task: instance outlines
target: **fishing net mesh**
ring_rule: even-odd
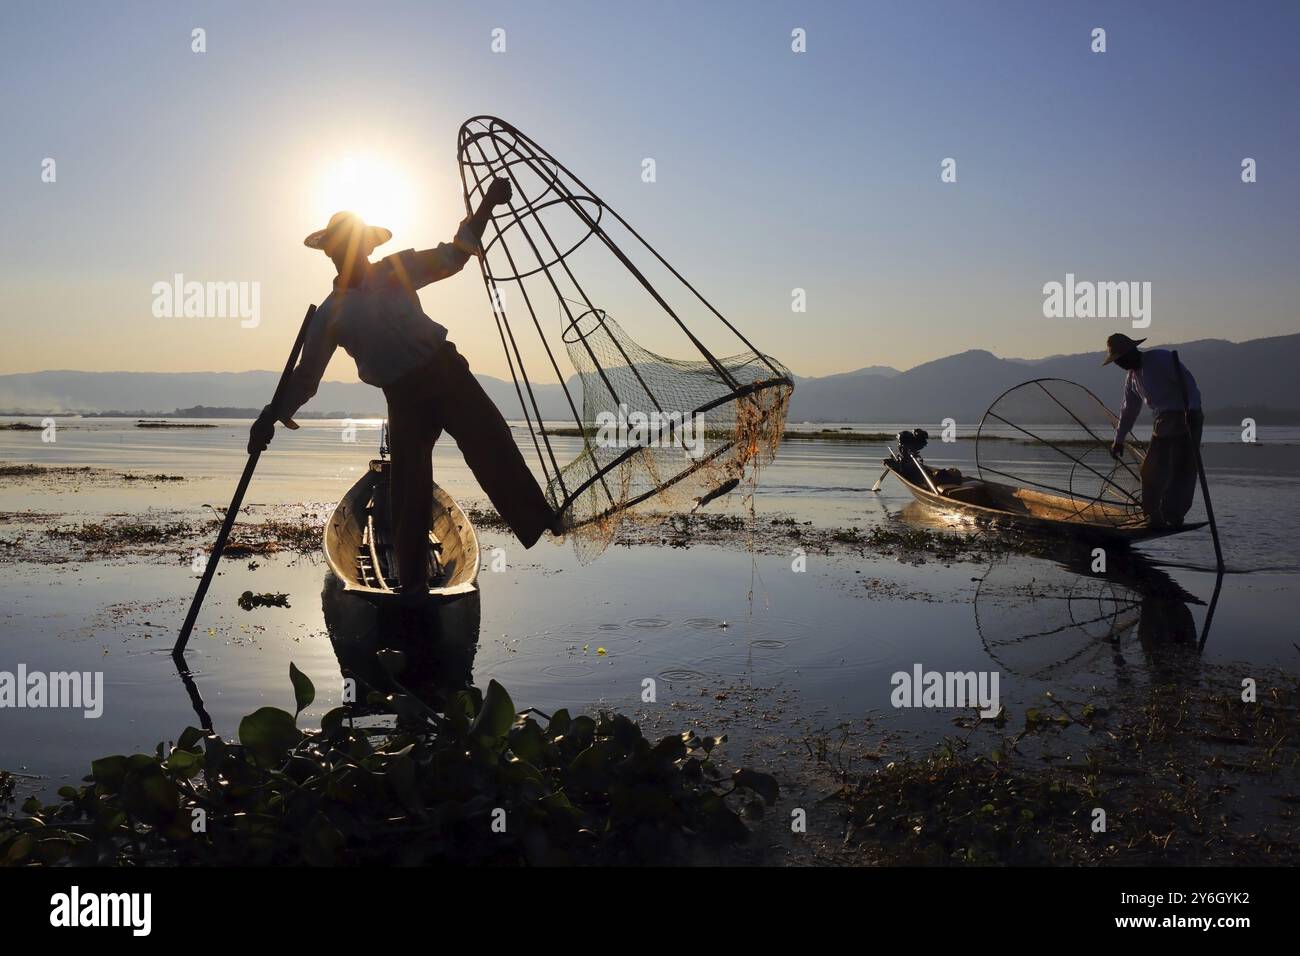
[[[676,360],[657,355],[634,343],[609,315],[594,313],[585,318],[590,327],[566,341],[570,358],[581,379],[584,449],[548,483],[547,493],[555,508],[566,508],[572,535],[580,554],[599,553],[611,540],[630,507],[648,501],[660,516],[690,508],[711,492],[738,482],[756,483],[760,467],[771,460],[781,440],[792,390],[788,384],[762,385],[772,379],[772,369],[752,352],[716,359],[739,388],[726,382],[710,362]]]
[[[987,410],[977,432],[976,459],[982,479],[1009,484],[1034,492],[1023,499],[1029,510],[1040,509],[1044,517],[1081,521],[1121,528],[1143,525],[1147,519],[1141,508],[1141,469],[1146,450],[1132,438],[1126,442],[1118,459],[1112,458],[1110,450],[1117,418],[1097,396],[1079,384],[1059,379],[1038,379],[1016,386],[999,397]]]
[[[494,215],[484,236],[483,275],[524,418],[545,477],[547,499],[561,513],[580,560],[590,560],[606,548],[633,507],[642,522],[698,506],[746,481],[751,495],[761,466],[771,460],[782,437],[794,380],[787,367],[759,351],[624,220],[551,155],[514,127],[492,117],[477,117],[461,127],[459,154],[467,210],[473,210],[494,178],[510,180],[513,198]],[[664,354],[643,346],[611,316],[615,302],[619,311],[636,318],[640,332],[664,343]],[[706,340],[741,349],[724,358]]]

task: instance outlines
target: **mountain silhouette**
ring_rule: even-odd
[[[949,417],[963,423],[975,422],[1001,392],[1033,377],[1067,378],[1089,388],[1114,409],[1119,403],[1123,374],[1113,367],[1101,367],[1102,351],[1035,359],[998,357],[988,350],[971,350],[931,361],[904,371],[878,365],[823,377],[798,377],[789,421],[831,421],[933,423]],[[259,409],[273,393],[278,374],[270,371],[183,373],[44,371],[0,376],[0,410],[12,414],[76,413],[114,410],[158,414],[201,405],[229,409]],[[1300,333],[1235,343],[1214,338],[1174,345],[1199,383],[1208,417],[1225,419],[1255,413],[1275,424],[1300,421],[1300,394],[1294,370],[1300,366]],[[362,383],[322,382],[316,397],[304,408],[306,412],[384,415],[382,392]],[[509,419],[522,418],[514,384],[479,374],[479,381]],[[560,386],[541,384],[533,387],[544,418],[558,421],[571,420]],[[581,394],[575,379],[571,384],[576,399]]]

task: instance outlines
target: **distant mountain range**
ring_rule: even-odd
[[[986,350],[971,350],[900,371],[880,365],[823,377],[798,378],[790,415],[791,423],[833,421],[933,423],[949,416],[962,423],[977,421],[984,409],[1003,391],[1030,378],[1051,377],[1070,379],[1092,390],[1113,407],[1118,405],[1123,374],[1113,368],[1102,368],[1100,351],[1038,359],[1001,358]],[[260,408],[274,389],[278,374],[268,371],[232,373],[159,373],[46,371],[0,376],[0,410],[9,414],[31,414],[121,411],[153,416],[206,405],[210,415],[230,416],[242,410]],[[1300,423],[1300,333],[1236,343],[1217,339],[1188,342],[1175,346],[1200,386],[1208,418],[1235,422],[1248,413],[1274,424]],[[324,382],[304,413],[360,417],[384,415],[382,392],[360,383]],[[508,418],[520,419],[520,405],[513,383],[480,374],[479,381]],[[533,386],[543,416],[554,421],[571,418],[558,384]]]
[[[1123,372],[1113,367],[1101,367],[1101,351],[1039,359],[1000,358],[986,350],[971,350],[923,364],[903,372],[866,370],[856,373],[797,381],[789,421],[935,422],[949,416],[960,422],[978,421],[983,412],[1003,391],[1031,378],[1061,378],[1082,384],[1116,410],[1121,398]],[[1246,413],[1275,424],[1300,422],[1300,384],[1296,383],[1300,360],[1300,333],[1235,343],[1224,340],[1202,340],[1172,345],[1197,381],[1208,419],[1239,422]]]

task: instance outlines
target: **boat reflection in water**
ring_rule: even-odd
[[[436,708],[447,696],[470,685],[480,629],[480,602],[477,590],[449,603],[431,603],[418,611],[378,606],[347,591],[332,573],[326,572],[321,598],[326,628],[344,678],[357,680],[357,700],[363,705],[370,690],[387,694],[400,690],[376,657],[381,650],[400,650],[406,662],[396,678],[403,688]]]
[[[1139,652],[1151,680],[1185,680],[1199,672],[1200,650],[1208,636],[1221,577],[1207,609],[1204,628],[1199,635],[1191,605],[1206,606],[1206,602],[1183,589],[1170,575],[1136,552],[1108,556],[1106,572],[1092,572],[1092,550],[1078,547],[1062,554],[1060,563],[1052,565],[1035,562],[1031,569],[1014,555],[998,558],[980,580],[975,597],[976,628],[987,652],[1004,670],[1021,677],[1044,681],[1075,673],[1112,673],[1121,684],[1133,677],[1133,666],[1127,656]]]

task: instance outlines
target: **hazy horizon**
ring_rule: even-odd
[[[827,378],[843,375],[849,375],[875,367],[899,373],[909,372],[921,366],[972,351],[985,351],[1004,361],[1038,363],[1061,357],[1087,354],[1088,350],[1077,352],[1056,352],[1042,356],[1005,355],[992,348],[974,348],[937,356],[907,367],[890,366],[879,363],[840,370],[833,370],[817,375],[807,375],[796,369],[791,369],[798,378]],[[147,374],[230,374],[261,373],[280,374],[282,367],[278,369],[267,368],[227,369],[200,368],[171,370],[108,368],[104,369],[58,368],[22,369],[0,371],[0,376],[49,373]],[[1219,341],[1234,344],[1243,344],[1257,339],[1239,339],[1218,336],[1191,340],[1164,342],[1151,339],[1143,344],[1143,348],[1159,348],[1171,345],[1183,345],[1209,341]],[[360,381],[355,375],[349,378],[331,378],[328,373],[321,383],[351,384]],[[477,373],[508,381],[510,374],[500,375],[481,371]],[[1257,338],[1277,338],[1300,334],[1299,331]],[[1092,350],[1102,357],[1105,352],[1104,346]],[[337,365],[333,362],[330,369],[336,369]]]

